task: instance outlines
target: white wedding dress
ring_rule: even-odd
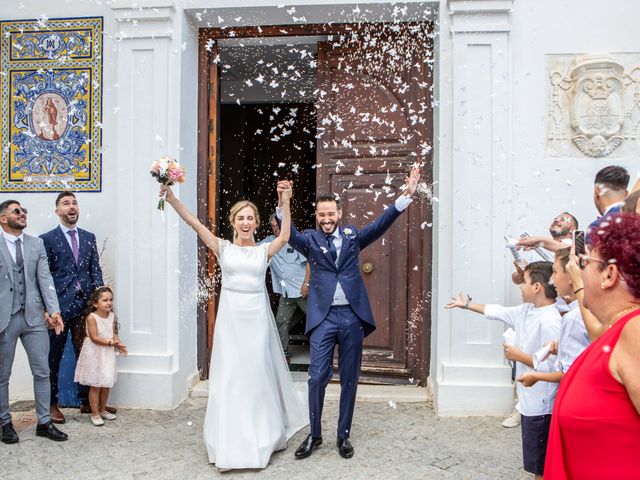
[[[219,260],[222,270],[222,285],[216,321],[209,379],[209,396],[204,425],[204,440],[208,451],[209,461],[221,469],[265,468],[273,452],[286,448],[287,440],[295,433],[309,423],[305,392],[296,391],[285,359],[265,286],[268,243],[250,247],[242,247],[220,239]]]

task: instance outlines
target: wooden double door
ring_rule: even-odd
[[[337,193],[342,199],[343,223],[363,227],[393,205],[404,184],[405,176],[413,165],[421,164],[424,182],[430,187],[432,181],[431,146],[433,141],[432,124],[432,62],[431,25],[377,24],[361,25],[322,25],[298,27],[246,28],[236,29],[230,34],[237,37],[324,35],[326,40],[317,43],[317,95],[315,103],[317,118],[316,165],[316,191]],[[425,382],[429,369],[431,262],[431,207],[424,195],[418,197],[385,235],[361,253],[361,273],[366,285],[377,326],[376,331],[365,339],[361,380],[389,383],[410,383]],[[220,178],[219,131],[220,69],[215,60],[218,54],[216,40],[230,36],[229,30],[202,30],[200,39],[199,140],[199,218],[213,226],[228,214],[218,209]],[[215,296],[201,307],[198,321],[199,363],[201,377],[206,378],[215,318]],[[199,254],[201,281],[206,283],[215,272],[215,258],[201,246]]]

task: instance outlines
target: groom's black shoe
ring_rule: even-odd
[[[340,456],[346,459],[352,458],[354,454],[354,448],[350,443],[348,439],[343,439],[339,437],[337,439],[337,445],[339,452]]]
[[[314,449],[318,447],[322,444],[322,437],[313,437],[310,435],[308,435],[295,452],[295,459],[301,459],[306,458],[311,455]]]
[[[46,437],[52,440],[57,441],[66,441],[68,438],[67,434],[64,433],[55,427],[53,423],[50,421],[44,424],[38,424],[36,428],[36,436]]]

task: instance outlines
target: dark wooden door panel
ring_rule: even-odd
[[[411,30],[378,24],[342,37],[339,42],[319,43],[318,48],[318,102],[317,189],[340,194],[343,207],[343,224],[354,223],[359,229],[381,214],[385,205],[391,209],[407,174],[413,164],[425,165],[429,152],[431,113],[424,61],[429,46],[405,49],[399,56],[397,48],[411,44]],[[425,276],[430,273],[430,265],[425,262],[425,231],[419,227],[428,218],[423,205],[419,203],[409,208],[383,237],[361,253],[361,269],[377,325],[376,331],[365,340],[362,370],[364,379],[394,381],[411,378],[426,379],[428,353],[425,344],[425,324],[428,307]],[[365,264],[374,268],[368,275],[362,271]]]

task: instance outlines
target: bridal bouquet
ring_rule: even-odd
[[[150,173],[160,184],[167,186],[171,186],[177,183],[183,183],[187,177],[184,169],[181,164],[171,157],[163,157],[158,160],[154,161],[151,167]],[[161,197],[158,203],[158,210],[164,210],[165,202],[165,197]]]

